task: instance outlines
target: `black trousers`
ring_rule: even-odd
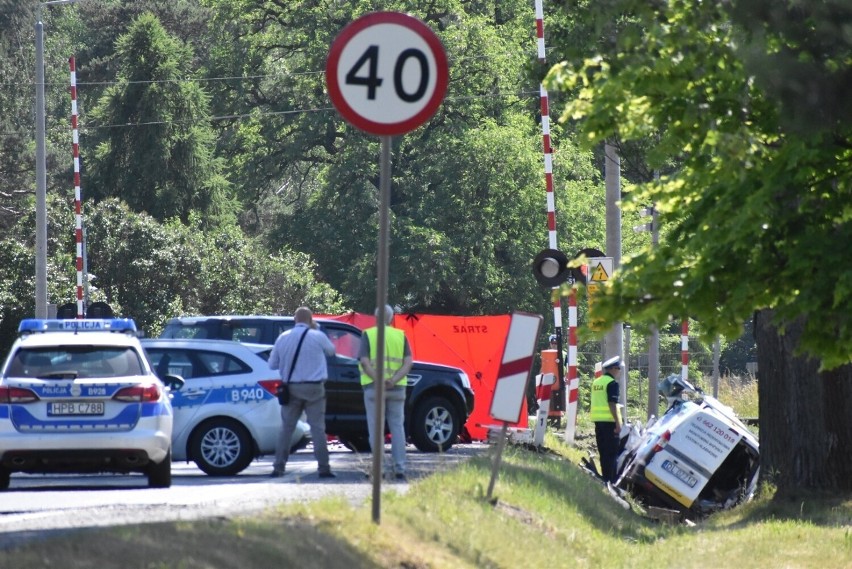
[[[601,470],[604,481],[611,482],[615,482],[617,465],[617,460],[619,449],[619,438],[615,431],[615,422],[595,422],[595,432]]]

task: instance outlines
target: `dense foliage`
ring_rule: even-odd
[[[551,70],[549,85],[573,94],[563,116],[577,127],[580,139],[593,146],[609,139],[645,142],[647,163],[662,172],[659,179],[636,185],[625,208],[656,205],[664,236],[659,246],[639,251],[627,258],[596,308],[596,314],[612,322],[628,317],[637,322],[665,323],[670,317],[698,319],[707,334],[737,332],[753,315],[760,370],[760,416],[770,429],[761,429],[761,473],[788,494],[807,488],[852,490],[852,424],[848,411],[852,398],[852,329],[848,316],[852,308],[852,269],[846,244],[852,237],[852,105],[845,96],[852,60],[852,43],[844,26],[852,16],[848,2],[642,2],[627,0],[589,5],[588,19],[608,32],[611,41],[588,45],[586,54],[574,54]]]
[[[192,56],[190,49],[168,34],[154,15],[147,13],[138,17],[116,43],[117,81],[107,88],[91,113],[94,125],[105,130],[95,150],[91,175],[91,197],[96,201],[109,197],[119,197],[135,211],[145,211],[161,221],[174,217],[187,221],[191,212],[199,212],[209,225],[215,225],[233,215],[233,206],[223,177],[221,160],[214,158],[214,133],[209,121],[209,97],[196,82],[186,80],[194,75],[190,67]]]
[[[534,10],[523,1],[406,3],[215,0],[140,1],[82,0],[75,5],[40,6],[45,29],[48,189],[51,198],[50,303],[63,304],[75,295],[67,55],[76,54],[87,262],[93,276],[90,300],[106,299],[153,330],[177,312],[291,311],[302,302],[322,311],[349,310],[371,311],[375,296],[375,263],[378,216],[378,141],[347,125],[329,105],[322,73],[330,41],[349,21],[376,9],[408,11],[433,27],[446,47],[452,73],[448,95],[436,116],[423,127],[393,141],[389,300],[407,310],[453,314],[503,313],[516,309],[549,313],[549,295],[530,278],[529,261],[547,242],[538,88],[539,70],[534,70]],[[17,174],[0,180],[0,203],[11,213],[32,211],[31,182],[34,168],[31,116],[34,11],[16,2],[3,17],[22,25],[2,27],[5,75],[24,96],[0,98],[20,129],[4,138]],[[580,149],[555,126],[556,156],[554,169],[563,250],[603,245],[603,186],[594,155]],[[31,313],[32,216],[12,215],[8,239],[25,255],[16,274],[10,274],[4,324],[13,330],[16,317]]]
[[[602,307],[613,321],[628,315],[633,319],[663,322],[672,315],[699,319],[708,333],[735,334],[756,309],[773,306],[782,322],[810,315],[801,347],[833,367],[852,361],[852,329],[846,316],[852,308],[852,281],[846,250],[831,245],[852,239],[852,176],[848,173],[852,158],[849,122],[842,120],[851,106],[847,102],[819,115],[819,120],[806,126],[788,106],[797,107],[797,102],[763,91],[755,77],[773,85],[779,83],[774,64],[747,69],[758,48],[778,50],[778,57],[770,59],[784,69],[791,52],[810,62],[817,58],[781,29],[744,18],[743,26],[732,25],[727,3],[669,3],[667,7],[637,2],[610,3],[631,14],[620,29],[614,51],[594,54],[575,65],[567,62],[553,69],[551,83],[576,95],[565,109],[565,118],[577,119],[581,139],[592,145],[611,137],[621,140],[654,140],[646,155],[650,164],[663,170],[672,156],[678,159],[678,168],[634,189],[628,208],[655,203],[666,235],[659,246],[628,258]],[[848,73],[850,46],[839,40],[825,44],[837,47],[823,67],[810,66],[834,79],[824,89],[788,76],[784,85],[834,102],[838,96],[834,90]],[[821,15],[815,12],[804,20],[815,22]],[[604,12],[600,17],[613,18],[613,12]]]

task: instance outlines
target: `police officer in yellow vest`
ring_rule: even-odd
[[[620,357],[616,356],[609,359],[602,364],[603,374],[594,380],[592,385],[591,404],[591,417],[595,425],[596,441],[598,450],[602,476],[605,482],[615,482],[616,468],[622,423],[618,408],[619,398],[619,387],[618,376],[621,372],[622,368]]]
[[[393,318],[393,309],[387,304],[383,310],[377,309],[375,313],[376,318],[385,317],[384,379],[385,418],[391,435],[392,472],[395,479],[403,481],[406,479],[406,437],[404,427],[404,412],[408,372],[412,367],[413,359],[410,347],[404,332],[391,326]],[[376,366],[377,348],[377,327],[365,329],[360,349],[361,380],[364,396],[370,444],[373,445],[377,401],[375,383],[377,376]]]

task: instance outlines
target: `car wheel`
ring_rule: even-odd
[[[201,470],[210,476],[233,476],[245,469],[250,463],[252,459],[252,449],[251,438],[245,427],[236,421],[226,418],[210,419],[196,428],[191,439],[190,452],[192,459]]]
[[[152,488],[169,488],[171,485],[171,452],[169,451],[163,461],[159,463],[150,463],[147,469],[148,486]]]
[[[370,452],[369,438],[366,435],[364,436],[338,437],[339,442],[345,446],[345,447],[354,452]]]
[[[9,488],[10,484],[10,479],[11,473],[4,468],[0,468],[0,490],[5,490]]]
[[[460,417],[455,407],[444,397],[437,396],[426,398],[417,404],[413,411],[413,416],[410,425],[411,431],[410,436],[415,446],[422,452],[439,452],[449,450],[457,440],[461,425]]]

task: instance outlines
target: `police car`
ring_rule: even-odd
[[[445,452],[459,440],[469,439],[465,424],[473,411],[475,397],[470,380],[462,369],[433,363],[415,361],[409,374],[405,413],[406,432],[417,449],[422,452]],[[327,399],[326,412],[326,432],[335,437],[346,447],[358,452],[369,452],[370,446],[358,358],[362,331],[355,326],[335,320],[315,319],[319,326],[335,346],[335,356],[328,358],[328,380],[325,385]],[[254,350],[266,360],[278,335],[296,326],[293,316],[251,315],[221,315],[217,316],[178,317],[169,320],[159,339],[218,339],[266,346],[266,350]]]
[[[174,411],[173,456],[174,461],[193,461],[202,471],[213,476],[233,476],[245,469],[255,457],[274,454],[281,429],[281,408],[275,393],[281,382],[278,372],[269,368],[267,361],[257,354],[268,347],[222,340],[168,339],[142,339],[142,344],[156,373],[161,377],[178,376],[186,383],[171,394]],[[310,431],[307,423],[300,420],[297,424],[290,442],[291,451],[307,446]]]
[[[169,378],[169,388],[154,374],[137,337],[135,323],[127,319],[95,319],[61,320],[26,319],[19,324],[19,336],[6,359],[0,374],[0,490],[9,488],[11,473],[144,473],[150,487],[163,488],[171,486],[171,444],[173,413],[169,397],[170,388],[180,388],[180,378]]]

